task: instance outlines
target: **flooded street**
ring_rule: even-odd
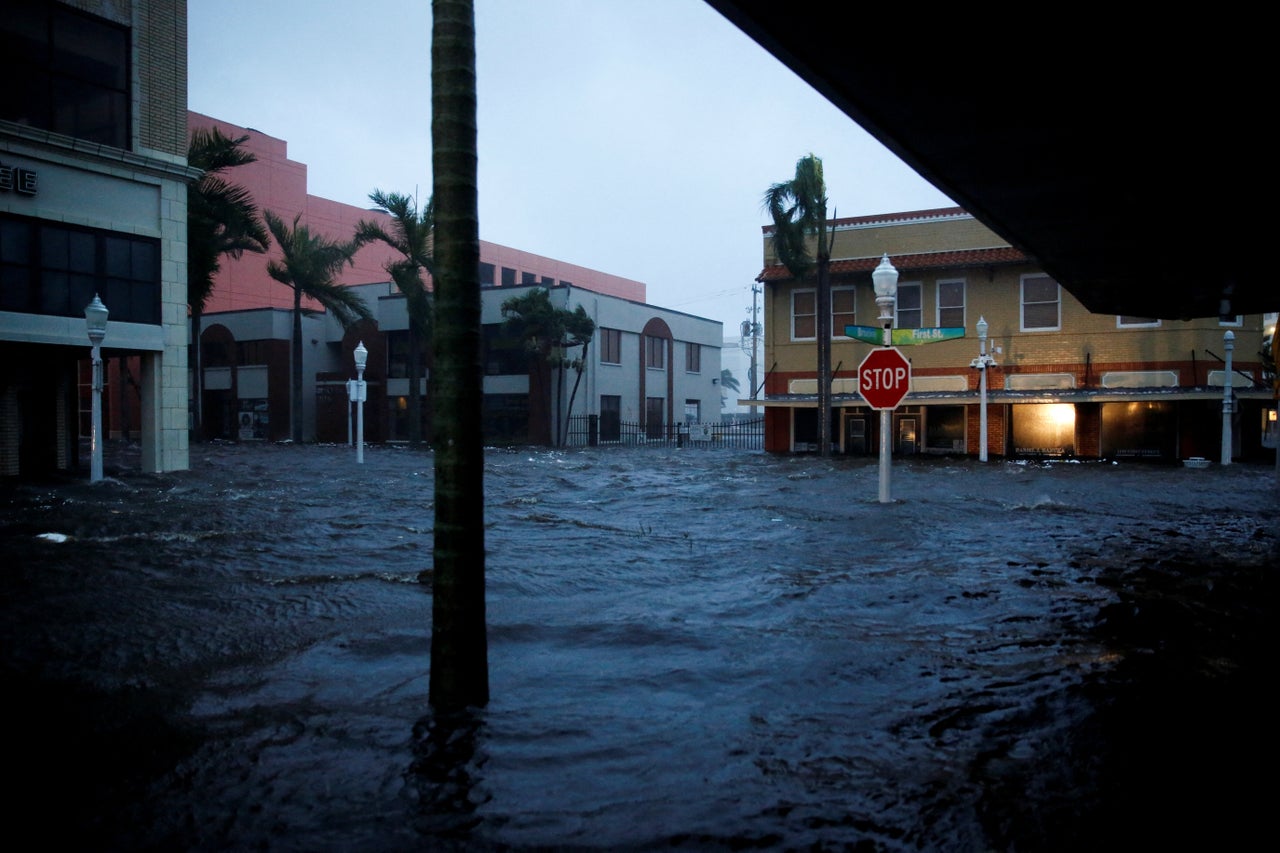
[[[343,446],[203,445],[191,449],[192,471],[153,476],[108,466],[108,480],[0,484],[4,678],[14,741],[12,815],[43,815],[41,839],[96,850],[529,850],[533,849],[1078,850],[1202,843],[1226,850],[1271,831],[1274,794],[1275,567],[1280,564],[1280,496],[1271,467],[1181,468],[1136,465],[894,461],[892,504],[878,503],[876,461],[690,449],[489,450],[486,462],[488,620],[492,702],[470,728],[430,731],[427,714],[430,595],[432,460],[429,452],[373,446],[361,466]]]

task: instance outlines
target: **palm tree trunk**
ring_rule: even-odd
[[[832,323],[829,272],[829,254],[826,242],[824,209],[818,232],[817,263],[817,285],[815,297],[817,302],[818,374],[818,440],[820,457],[831,456],[831,420],[832,412],[831,389],[831,353]]]
[[[417,330],[411,321],[409,331],[409,368],[407,372],[410,382],[407,411],[409,420],[408,438],[411,446],[417,447],[422,442],[421,387],[422,380],[421,353],[421,341]]]
[[[566,427],[562,432],[563,438],[561,444],[562,447],[566,443],[567,435],[567,420],[571,418],[572,409],[585,367],[588,352],[589,342],[583,342],[581,360],[576,370],[575,382],[572,389],[565,415]]]
[[[294,286],[294,297],[291,360],[291,430],[292,440],[296,443],[302,443],[303,427],[303,412],[302,391],[303,369],[302,361],[303,351],[302,329],[301,288]]]
[[[433,342],[434,372],[439,374],[434,412],[435,497],[432,632],[428,702],[437,713],[449,713],[487,704],[489,696],[485,604],[484,494],[483,475],[481,335],[477,179],[474,0],[433,0],[432,54],[432,169],[434,178],[437,323]]]

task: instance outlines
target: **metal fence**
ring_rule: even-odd
[[[762,450],[764,445],[764,418],[716,423],[643,424],[635,422],[610,421],[597,415],[582,415],[569,418],[566,433],[566,446],[625,446],[688,447],[698,449],[713,449]]]

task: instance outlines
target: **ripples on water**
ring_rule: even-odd
[[[196,447],[191,472],[9,490],[1,519],[9,572],[5,627],[6,667],[26,681],[90,684],[98,694],[162,707],[156,763],[123,775],[121,794],[99,793],[81,805],[86,837],[119,846],[158,844],[200,849],[395,849],[451,840],[461,848],[584,847],[988,849],[1024,831],[1023,848],[1056,847],[992,805],[993,780],[1034,776],[1047,790],[1040,819],[1065,821],[1089,776],[1077,767],[1046,770],[1089,710],[1078,688],[1117,660],[1089,629],[1116,593],[1101,574],[1162,555],[1213,551],[1248,564],[1275,553],[1277,503],[1268,471],[958,462],[894,462],[894,504],[878,504],[875,462],[688,450],[490,451],[486,465],[491,703],[474,738],[453,739],[448,767],[410,770],[425,711],[430,599],[418,576],[430,568],[431,455],[374,447],[359,467],[346,447]]]

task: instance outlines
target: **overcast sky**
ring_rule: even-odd
[[[855,216],[947,206],[953,203],[701,0],[476,0],[480,233],[481,239],[645,282],[652,304],[722,321],[730,337],[749,315],[752,282],[762,268],[761,197],[769,184],[792,177],[796,160],[811,151],[823,159],[832,215]],[[305,0],[189,0],[190,109],[288,141],[290,159],[307,164],[310,194],[365,207],[372,189],[430,195],[430,0],[365,0],[358,4]]]

